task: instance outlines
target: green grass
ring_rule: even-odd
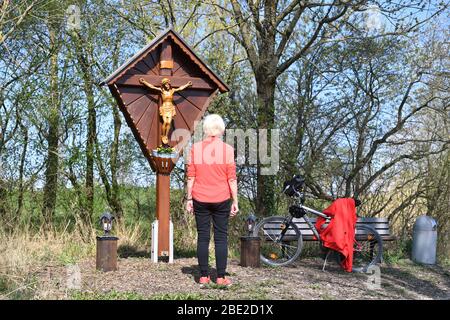
[[[149,187],[141,187],[122,185],[119,188],[120,199],[124,212],[124,220],[126,224],[132,224],[138,222],[146,223],[145,228],[148,232],[143,235],[143,239],[149,239],[151,228],[151,223],[154,219],[155,211],[155,189],[153,186]],[[52,220],[54,229],[69,232],[73,231],[76,227],[76,223],[79,207],[77,196],[73,188],[67,188],[63,186],[59,186],[58,191],[56,209]],[[43,223],[42,210],[42,191],[38,190],[28,191],[24,193],[24,201],[22,214],[15,222],[15,228],[32,228],[30,229],[38,232]],[[94,228],[101,230],[97,220],[104,211],[111,211],[107,202],[105,192],[102,186],[98,185],[95,187],[94,206],[94,212],[92,218]],[[18,190],[11,190],[5,205],[11,212],[15,212],[18,194]],[[173,190],[171,196],[175,203],[181,195],[180,190]]]
[[[259,285],[264,286],[276,287],[280,285],[284,284],[284,281],[283,281],[279,279],[268,279],[270,280],[266,280],[259,283]]]
[[[323,293],[325,294],[320,295],[320,298],[323,300],[335,300],[335,298],[331,295],[327,293]]]
[[[94,244],[89,244],[91,245],[75,242],[71,242],[66,245],[58,256],[57,259],[60,264],[66,265],[70,265],[75,264],[83,258],[94,255],[95,249]]]
[[[7,276],[0,276],[0,295],[3,295],[9,292],[10,288],[10,285],[9,280],[5,277]]]
[[[251,287],[243,296],[245,296],[246,299],[253,300],[269,300],[268,291],[262,287],[258,286],[255,287]]]
[[[162,293],[164,294],[159,294],[153,295],[148,298],[151,300],[200,300],[205,298],[205,296],[197,293]]]
[[[176,257],[183,258],[189,258],[196,257],[197,255],[196,248],[189,248],[179,247],[175,247],[174,250],[174,254]]]
[[[212,299],[212,296],[195,293],[164,293],[147,296],[134,292],[125,291],[124,292],[113,290],[106,292],[91,292],[75,290],[69,291],[69,299],[74,300],[191,300]],[[0,298],[7,294],[4,298],[16,300],[27,300],[33,298],[33,282],[29,281],[28,280],[29,286],[18,290],[7,281],[8,280],[0,276]]]
[[[404,241],[398,241],[398,242],[395,247],[386,247],[384,248],[383,257],[385,263],[390,264],[396,264],[401,263],[402,260],[411,258],[410,257],[410,253],[412,248],[412,242],[411,240],[408,240]]]
[[[73,300],[145,300],[146,298],[138,293],[132,292],[120,292],[113,290],[108,292],[103,293],[97,292],[89,292],[75,291],[71,292],[70,297]]]
[[[442,261],[439,261],[439,264],[444,268],[448,268],[450,269],[450,257],[446,257],[445,259],[445,257],[440,260]],[[450,275],[450,270],[449,272]]]
[[[29,300],[34,297],[34,293],[36,289],[37,281],[34,277],[30,277],[25,279],[18,284],[12,281],[6,276],[0,274],[0,299],[19,300]]]
[[[310,288],[314,290],[320,290],[321,288],[322,287],[318,284],[312,284],[308,286],[310,287],[308,288]]]
[[[233,285],[231,286],[219,285],[215,283],[212,282],[203,286],[205,287],[203,288],[207,289],[224,290],[230,290],[230,289]]]
[[[146,297],[140,294],[133,292],[120,292],[113,290],[108,292],[103,293],[99,292],[89,292],[75,291],[71,292],[70,298],[74,300],[200,300],[209,297],[196,293],[165,293],[157,294]]]

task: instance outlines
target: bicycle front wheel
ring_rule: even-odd
[[[303,244],[301,233],[297,226],[293,223],[287,226],[285,217],[275,217],[266,218],[259,222],[255,227],[252,235],[260,237],[261,241],[261,251],[260,258],[263,263],[270,266],[284,266],[290,264],[298,258],[301,252]],[[282,231],[286,229],[286,231],[282,237]]]

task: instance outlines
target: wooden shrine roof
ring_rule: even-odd
[[[122,75],[129,69],[138,63],[142,58],[144,56],[154,49],[163,41],[168,37],[172,37],[177,45],[178,44],[183,51],[189,55],[193,62],[197,64],[200,69],[213,81],[215,82],[221,93],[228,92],[229,88],[223,80],[210,68],[206,65],[180,36],[178,33],[171,28],[167,28],[158,35],[148,44],[130,58],[111,74],[106,78],[100,82],[100,85],[111,85]]]

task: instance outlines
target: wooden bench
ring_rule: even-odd
[[[356,225],[365,224],[375,229],[380,235],[383,241],[392,241],[396,239],[391,233],[388,218],[368,217],[361,217],[357,219]],[[313,232],[303,218],[294,219],[294,221],[301,233],[304,241],[317,241],[314,238]],[[365,238],[363,234],[365,232],[362,230],[357,230],[356,240],[363,240],[358,238]],[[313,225],[316,223],[316,218],[309,218],[309,219]]]
[[[391,233],[388,219],[386,218],[361,217],[357,219],[356,225],[368,225],[377,231],[381,237],[383,241],[392,241],[396,239]],[[301,232],[303,241],[317,241],[311,229],[303,218],[293,218],[294,222]],[[275,222],[264,224],[264,233],[266,236],[266,240],[275,239],[280,234],[281,230],[280,225],[283,221],[285,217],[279,217],[281,223]],[[366,230],[357,229],[356,236],[356,240],[361,241],[366,240],[368,236]],[[295,241],[295,234],[293,230],[289,228],[284,237],[284,241]],[[317,217],[309,217],[310,222],[315,225]],[[326,222],[324,226],[328,226]]]

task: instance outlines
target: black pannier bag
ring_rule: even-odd
[[[292,196],[296,195],[296,192],[300,192],[304,184],[304,178],[296,174],[293,178],[285,182],[284,181],[283,189],[285,194],[292,197]]]
[[[303,217],[306,213],[306,211],[302,208],[296,205],[291,205],[289,208],[289,213],[295,218],[299,218]]]

